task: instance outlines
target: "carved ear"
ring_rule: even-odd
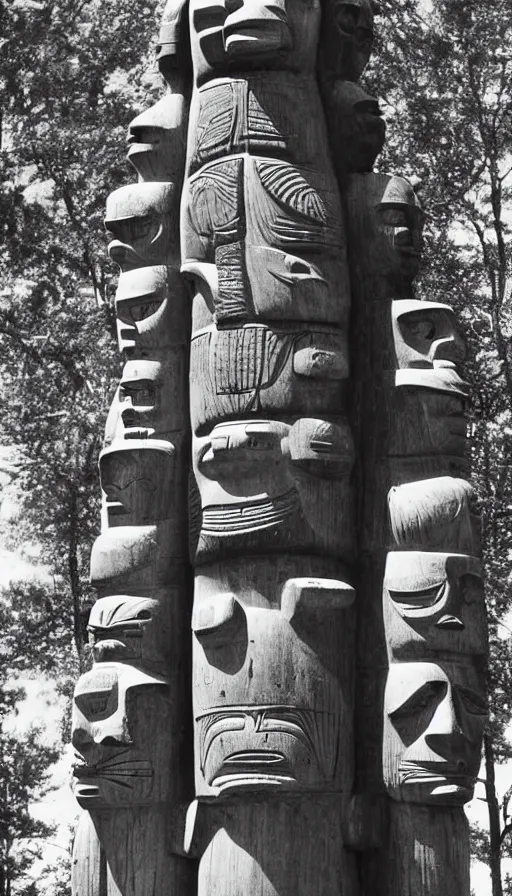
[[[322,614],[345,609],[351,606],[355,599],[355,589],[345,582],[335,579],[302,577],[291,579],[286,583],[282,593],[281,612],[285,619],[293,624],[303,614]]]
[[[242,626],[245,616],[243,609],[233,593],[223,593],[215,595],[209,600],[199,604],[194,607],[192,618],[192,629],[196,637],[206,646],[220,646],[230,642]]]
[[[218,273],[216,265],[213,263],[189,261],[183,264],[181,268],[181,272],[185,279],[192,280],[200,279],[204,283],[210,292],[212,300],[216,302],[218,295]]]

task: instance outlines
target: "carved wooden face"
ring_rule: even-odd
[[[110,194],[107,200],[105,226],[108,234],[111,238],[108,248],[111,258],[118,263],[123,272],[144,266],[152,266],[162,264],[175,264],[179,262],[177,244],[174,232],[174,218],[177,213],[173,199],[174,185],[167,183],[143,183],[122,187]]]
[[[459,554],[412,551],[408,552],[392,552],[388,554],[384,584],[384,614],[387,645],[390,659],[416,658],[425,659],[438,653],[455,654],[485,655],[487,648],[487,627],[480,562],[475,558]]]
[[[196,439],[194,452],[197,468],[201,479],[205,478],[217,481],[226,493],[238,497],[249,495],[277,494],[289,487],[286,474],[281,445],[282,439],[288,434],[289,428],[286,424],[268,420],[247,420],[218,424],[209,435],[201,439]]]
[[[396,372],[395,387],[389,409],[390,419],[389,454],[403,456],[438,454],[448,456],[463,456],[466,448],[466,421],[465,410],[469,386],[452,370],[425,370],[401,369]]]
[[[166,519],[173,515],[172,495],[175,448],[170,442],[137,440],[116,443],[112,446],[103,450],[100,456],[100,478],[103,491],[106,497],[106,507],[110,526],[136,525]]]
[[[82,808],[89,808],[121,804],[135,805],[160,801],[168,795],[170,766],[166,752],[161,746],[169,740],[170,708],[165,679],[119,663],[101,663],[80,677],[75,689],[72,726],[72,741],[77,762],[74,768],[75,794]]]
[[[208,436],[193,438],[194,468],[202,503],[202,526],[197,551],[201,561],[240,552],[261,553],[262,548],[275,551],[277,547],[311,550],[317,548],[345,557],[352,552],[352,527],[336,525],[340,515],[347,523],[351,516],[351,498],[348,478],[353,462],[353,447],[349,427],[316,418],[300,418],[293,425],[267,420],[249,420],[218,424]]]
[[[184,97],[178,93],[166,95],[153,106],[136,117],[129,126],[128,141],[128,159],[136,170],[141,180],[153,182],[158,181],[176,181],[180,179],[184,160],[185,141],[182,131],[183,118],[186,114]]]
[[[328,0],[322,7],[323,18],[322,25],[320,67],[325,70],[325,77],[330,80],[338,78],[356,82],[362,73],[370,57],[374,37],[373,24],[373,10],[370,0]]]
[[[466,480],[448,476],[441,476],[408,483],[392,488],[388,495],[390,522],[396,545],[400,547],[436,550],[445,550],[477,556],[479,552],[479,536],[478,519],[471,510],[475,497],[474,489]]]
[[[140,268],[120,275],[116,297],[117,330],[120,351],[132,352],[135,348],[141,352],[165,346],[171,341],[170,327],[171,323],[171,311],[170,304],[172,300],[169,290],[167,266],[162,265]]]
[[[341,157],[333,159],[338,168],[345,172],[370,172],[377,156],[383,148],[386,128],[377,100],[366,93],[359,85],[349,81],[337,81],[329,89],[326,97],[329,121],[336,141],[336,150]]]
[[[249,61],[254,66],[268,67],[270,60],[273,67],[310,71],[314,68],[320,18],[320,6],[318,2],[306,3],[301,0],[286,3],[282,0],[194,0],[191,7],[191,33],[192,53],[196,78],[199,82],[213,70],[228,70],[228,64],[242,64]]]
[[[393,329],[398,368],[427,368],[456,367],[464,361],[466,354],[465,346],[453,311],[448,305],[412,300],[399,300],[392,303]]]
[[[125,595],[117,595],[98,599],[91,610],[88,625],[94,659],[98,662],[118,662],[135,663],[139,666],[154,667],[165,664],[166,658],[165,646],[162,642],[163,632],[165,627],[162,609],[162,601],[153,598]]]
[[[268,583],[274,594],[274,609],[270,608],[257,585],[251,589],[249,572],[235,597],[233,592],[210,594],[200,579],[197,586],[193,619],[194,641],[194,705],[196,740],[196,777],[198,793],[214,795],[226,790],[315,789],[334,786],[350,771],[352,744],[344,721],[348,707],[341,683],[347,685],[340,668],[345,665],[344,639],[350,638],[351,619],[347,609],[353,600],[353,590],[341,581],[314,577],[291,579],[284,583]],[[347,754],[339,746],[339,737],[346,741]]]
[[[122,378],[108,415],[105,433],[105,444],[110,444],[114,438],[131,439],[165,438],[185,425],[185,397],[176,388],[175,384],[183,383],[184,371],[184,354],[180,349],[174,350],[168,349],[166,362],[141,360],[128,361],[123,370]]]
[[[401,279],[412,282],[418,271],[422,246],[422,233],[424,217],[418,200],[411,184],[404,178],[394,176],[389,178],[383,194],[376,207],[375,212],[379,229],[387,244],[391,269],[396,267]]]
[[[388,794],[395,800],[407,802],[446,805],[461,805],[472,798],[475,779],[479,771],[481,742],[487,715],[487,709],[482,675],[475,667],[448,663],[441,664],[413,662],[393,664],[390,668],[386,687],[384,717],[383,764],[384,778]]]

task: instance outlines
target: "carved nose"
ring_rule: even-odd
[[[405,228],[396,229],[394,239],[396,246],[401,247],[413,247],[413,240],[411,232],[409,229],[404,227]]]
[[[430,734],[426,735],[425,740],[429,748],[438,756],[456,766],[458,772],[462,773],[466,773],[468,769],[468,764],[466,758],[468,747],[467,739],[460,733],[453,732],[442,734]]]
[[[112,731],[102,729],[94,732],[90,732],[80,728],[73,731],[72,738],[72,746],[84,755],[91,753],[97,746],[107,746],[120,747],[132,742],[130,738],[120,730]]]
[[[428,733],[426,737],[426,742],[430,745],[431,739],[440,736],[443,738],[448,735],[452,735],[461,730],[459,724],[456,714],[454,705],[449,693],[439,704],[428,728]]]
[[[117,240],[113,240],[108,246],[108,252],[112,260],[118,264],[121,265],[128,259],[129,255],[129,251],[128,247],[124,244]]]

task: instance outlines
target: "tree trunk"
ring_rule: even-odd
[[[484,737],[484,753],[486,776],[485,788],[489,815],[489,835],[490,839],[489,862],[491,872],[492,896],[503,896],[503,890],[501,872],[501,831],[500,808],[496,791],[494,753],[491,735],[487,734]]]

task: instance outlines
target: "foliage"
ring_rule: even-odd
[[[126,127],[133,115],[151,103],[162,87],[159,77],[147,70],[159,10],[140,0],[121,8],[117,0],[58,0],[50,3],[19,0],[2,7],[3,42],[0,75],[4,87],[3,148],[0,154],[0,216],[4,222],[0,264],[0,338],[5,405],[0,428],[3,444],[13,445],[17,467],[15,475],[20,510],[11,534],[15,544],[25,541],[39,545],[41,556],[71,595],[74,611],[74,635],[79,653],[82,643],[79,621],[81,606],[88,601],[87,568],[90,547],[98,528],[97,458],[101,441],[102,425],[118,371],[112,303],[117,271],[106,255],[102,219],[107,193],[134,177],[124,157]]]
[[[102,219],[106,195],[135,176],[125,159],[125,131],[131,118],[161,95],[162,83],[152,67],[152,49],[162,5],[138,0],[124,6],[116,0],[11,0],[0,5],[1,54],[0,163],[0,342],[2,361],[0,444],[12,447],[7,470],[15,509],[1,534],[5,545],[34,553],[49,571],[50,584],[16,583],[0,595],[2,678],[0,682],[0,732],[2,855],[0,861],[0,896],[9,894],[7,876],[12,882],[12,894],[69,894],[69,869],[31,880],[30,869],[51,829],[31,817],[28,806],[42,794],[59,749],[46,746],[36,728],[20,734],[11,723],[23,695],[9,686],[13,676],[37,672],[55,678],[62,692],[68,692],[83,660],[83,617],[89,603],[88,564],[91,545],[99,529],[99,494],[97,466],[103,423],[118,373],[113,302],[117,271],[106,255]]]

